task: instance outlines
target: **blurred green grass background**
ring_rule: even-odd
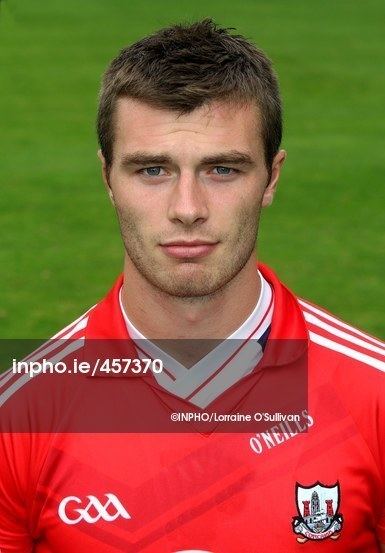
[[[334,314],[375,335],[385,336],[383,280],[384,268],[385,86],[385,44],[384,37],[385,5],[383,0],[352,1],[336,0],[248,0],[144,1],[113,0],[51,1],[10,0],[0,3],[0,289],[0,338],[47,338],[75,318],[104,295],[121,269],[123,251],[114,213],[104,192],[96,152],[97,147],[94,124],[100,78],[107,63],[123,46],[165,25],[209,16],[254,40],[273,60],[280,79],[285,109],[285,139],[288,158],[274,204],[263,214],[259,242],[259,254],[297,294],[331,310]]]

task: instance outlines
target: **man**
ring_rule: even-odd
[[[385,405],[384,344],[341,321],[320,308],[295,297],[266,265],[256,265],[255,246],[261,209],[272,202],[286,153],[281,149],[281,107],[276,78],[267,57],[244,38],[217,27],[211,20],[164,29],[123,50],[108,68],[103,80],[98,117],[99,153],[105,185],[118,216],[125,251],[124,270],[107,297],[26,360],[66,362],[67,373],[58,376],[6,373],[0,381],[2,420],[0,504],[0,551],[154,552],[207,551],[215,553],[256,552],[298,552],[322,547],[324,552],[376,552],[385,540]],[[301,418],[253,419],[249,426],[212,424],[200,427],[198,416],[178,427],[178,413],[244,414],[262,411],[261,406],[290,404],[304,381],[309,404],[294,403]],[[93,359],[93,374],[70,374],[68,368]],[[124,374],[123,359],[136,360]],[[308,363],[304,380],[301,362],[305,355]],[[121,355],[108,353],[113,341]],[[147,358],[151,371],[142,370]]]

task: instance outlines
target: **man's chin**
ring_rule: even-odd
[[[196,264],[197,265],[191,267],[185,266],[183,268],[179,267],[178,270],[169,272],[167,278],[160,287],[165,292],[172,296],[182,298],[199,298],[211,296],[221,288],[224,283],[219,281],[218,277],[214,271]],[[186,264],[190,266],[195,264]]]
[[[195,284],[189,283],[178,283],[178,285],[172,287],[168,286],[164,287],[159,287],[162,291],[172,297],[183,299],[198,299],[207,298],[213,295],[216,291],[216,290],[207,286],[200,286]]]

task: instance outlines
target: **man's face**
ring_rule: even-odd
[[[270,182],[265,164],[258,112],[253,104],[237,108],[225,102],[216,102],[179,117],[176,112],[154,108],[136,100],[125,98],[118,100],[115,116],[115,136],[113,161],[108,181],[110,195],[115,205],[130,269],[138,271],[141,276],[158,289],[172,296],[193,298],[208,296],[220,290],[240,273],[253,257],[261,207],[271,203],[285,153],[281,151],[276,157]]]

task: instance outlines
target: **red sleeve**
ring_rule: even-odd
[[[379,448],[378,448],[379,468],[385,489],[385,373],[379,370],[378,397],[379,395],[378,407],[376,412],[377,418],[377,432]],[[383,506],[377,525],[376,530],[379,541],[383,544],[385,544],[385,496]]]
[[[379,429],[379,464],[382,478],[385,483],[385,480],[385,416],[385,395],[383,401],[382,399],[381,405],[378,411],[378,415],[380,420]],[[385,545],[385,496],[384,498],[382,510],[377,523],[376,532],[380,543]],[[385,394],[385,388],[383,389],[383,393]]]
[[[2,553],[10,552],[27,553],[32,551],[33,545],[28,526],[28,515],[27,511],[28,499],[26,495],[28,487],[26,480],[28,476],[24,469],[29,460],[28,447],[29,437],[10,433],[0,433],[0,549]]]
[[[373,507],[373,521],[379,541],[385,544],[385,370],[381,370],[377,365],[373,366],[346,358],[341,358],[342,360],[339,366],[340,370],[336,373],[334,382],[341,400],[354,420],[358,429],[372,456],[374,468],[374,479],[372,503]],[[378,362],[383,360],[378,358]]]
[[[60,387],[59,379],[49,374],[26,380],[17,374],[5,390],[16,384],[20,384],[0,405],[0,553],[14,552],[23,553],[33,552],[35,541],[41,538],[40,517],[44,502],[36,492],[40,476],[52,441],[56,435],[56,431],[71,397],[70,393],[72,389],[69,385],[75,385],[74,379],[60,376]]]
[[[376,439],[378,446],[375,451],[378,461],[378,465],[383,485],[383,490],[385,490],[385,372],[379,371],[377,373],[378,379],[377,386],[378,402],[375,409],[375,415],[373,425],[376,429]],[[382,495],[383,500],[376,528],[376,532],[380,543],[385,544],[385,491]]]

